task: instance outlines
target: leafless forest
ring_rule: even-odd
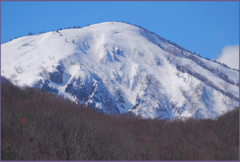
[[[239,112],[238,108],[227,113],[215,120],[208,119],[200,120],[195,119],[167,121],[159,119],[141,119],[132,115],[127,114],[119,115],[110,115],[102,114],[93,109],[79,106],[58,96],[46,92],[42,90],[26,87],[24,89],[8,84],[1,84],[1,159],[4,160],[239,160]],[[26,123],[23,123],[22,119],[26,119]]]

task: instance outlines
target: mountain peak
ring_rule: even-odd
[[[181,117],[212,118],[216,117],[226,111],[239,105],[238,99],[239,97],[239,72],[228,68],[209,60],[204,59],[176,45],[172,44],[140,27],[119,22],[105,22],[78,29],[70,29],[23,37],[1,45],[2,50],[2,54],[1,58],[2,62],[1,69],[2,75],[11,80],[15,84],[21,86],[26,85],[41,88],[56,94],[61,95],[79,104],[84,104],[95,108],[104,113],[119,113],[130,112],[145,118],[153,118],[160,117],[164,118]]]

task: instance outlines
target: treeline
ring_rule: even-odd
[[[189,55],[184,57],[190,59],[203,68],[213,73],[221,78],[228,83],[235,85],[239,87],[239,82],[238,82],[235,80],[229,78],[227,74],[217,68],[212,68],[214,67],[209,66],[203,62],[200,58],[195,56],[192,54]],[[175,48],[165,49],[161,47],[163,49],[174,55],[172,56],[168,55],[167,58],[167,60],[171,63],[175,64],[176,65],[178,70],[189,73],[191,75],[193,74],[191,66],[187,64],[182,66],[177,63],[176,57],[183,57],[182,51],[180,51]],[[213,62],[215,62],[214,60]],[[238,99],[237,100],[238,102]]]
[[[51,30],[51,31],[56,32],[58,32],[64,29],[71,29],[82,28],[79,26],[75,26],[71,27],[67,27],[61,28],[55,30]],[[40,31],[35,33],[31,32],[27,32],[29,33],[26,35],[30,36],[38,34],[42,34],[50,31]],[[22,37],[24,36],[16,36],[15,39]],[[10,41],[12,41],[11,37],[9,40]]]
[[[210,66],[207,66],[206,64],[196,57],[192,55],[188,55],[190,56],[185,57],[190,59],[192,60],[199,65],[205,69],[210,71],[224,80],[229,83],[235,85],[239,86],[239,82],[233,81],[235,80],[230,80],[226,74],[219,70],[217,69],[219,68],[215,69]],[[227,68],[229,67],[227,65],[223,63],[219,63],[220,64]],[[215,60],[213,62],[217,63]]]
[[[72,28],[70,27],[64,27],[63,29],[61,28],[60,28],[56,30],[51,30],[57,32],[58,32],[64,29],[72,29],[81,28],[80,26],[73,26]],[[31,32],[28,33],[28,36],[31,35],[39,34],[46,33],[45,31],[41,31],[39,32],[34,34]]]
[[[212,61],[221,65],[229,69],[235,70],[239,72],[239,69],[235,69],[231,68],[224,63],[219,62],[216,60],[212,60],[206,57],[205,58],[199,54],[196,53],[184,48],[181,46],[175,43],[170,41],[171,40],[167,40],[162,37],[161,37],[153,32],[151,32],[142,27],[138,25],[132,24],[128,22],[122,21],[124,23],[128,24],[141,28],[141,29],[149,34],[153,35],[165,42],[166,42],[174,46],[179,50],[182,52],[180,53],[187,52],[190,54],[195,55],[199,57],[207,60]],[[171,52],[161,47],[161,45],[157,45],[161,48],[171,53]]]
[[[238,102],[239,100],[239,98],[235,96],[231,93],[227,91],[228,89],[228,85],[225,84],[227,83],[223,83],[222,88],[221,88],[215,84],[205,76],[197,72],[193,71],[188,67],[190,66],[180,66],[178,65],[176,66],[178,71],[180,71],[184,73],[186,72],[190,75],[205,83],[206,84],[211,87],[225,95],[232,99],[233,99]]]
[[[56,95],[48,93],[43,90],[26,87],[20,88],[9,84],[3,83],[1,86],[1,158],[3,160],[239,160],[239,112],[238,108],[225,114],[214,120],[209,119],[201,120],[192,119],[167,121],[159,119],[141,119],[131,114],[115,115],[110,115],[102,114],[93,109],[79,106]]]

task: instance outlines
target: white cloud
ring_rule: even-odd
[[[221,54],[217,60],[218,61],[224,63],[228,66],[235,69],[239,69],[239,45],[230,45],[232,46],[227,46],[222,49],[222,53]]]

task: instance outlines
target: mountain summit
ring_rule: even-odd
[[[79,29],[68,29],[29,36],[22,37],[1,45],[1,75],[9,79],[15,84],[22,86],[26,85],[44,89],[55,94],[61,95],[68,99],[74,101],[78,104],[91,106],[103,113],[133,113],[143,118],[172,118],[177,117],[214,118],[220,115],[224,112],[233,108],[239,106],[239,71],[227,67],[221,64],[200,57],[143,29],[129,24],[117,22],[106,22],[89,26]]]

